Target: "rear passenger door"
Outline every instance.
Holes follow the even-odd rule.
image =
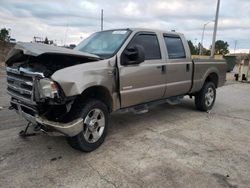
[[[165,72],[166,64],[165,59],[162,58],[162,54],[165,51],[161,51],[162,47],[164,44],[159,42],[158,37],[154,32],[139,32],[134,36],[124,51],[135,45],[139,45],[143,47],[145,54],[145,61],[139,64],[133,65],[119,65],[120,91],[121,99],[121,103],[122,107],[126,107],[155,100],[160,99],[164,96],[166,79]],[[123,56],[121,54],[121,59]]]
[[[184,37],[182,39],[180,35],[170,34],[165,34],[163,35],[166,48],[167,52],[166,77],[166,83],[167,81],[166,87],[165,98],[169,97],[174,96],[185,94],[190,90],[192,82],[192,62],[190,58],[186,58],[190,56],[185,50],[182,40],[185,40]]]

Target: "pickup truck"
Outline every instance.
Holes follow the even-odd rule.
[[[11,96],[10,109],[14,109],[19,115],[29,121],[25,133],[29,125],[36,131],[41,131],[50,134],[60,133],[66,136],[69,144],[74,148],[86,152],[93,151],[103,143],[107,133],[109,116],[112,112],[132,110],[136,112],[146,110],[149,106],[165,102],[175,103],[186,95],[195,98],[195,104],[198,110],[209,111],[213,107],[216,96],[216,89],[224,84],[226,79],[226,63],[222,60],[210,60],[191,59],[189,47],[184,35],[179,33],[146,29],[130,28],[101,31],[93,34],[78,45],[73,50],[64,48],[34,43],[17,43],[6,59],[7,83],[7,92]]]

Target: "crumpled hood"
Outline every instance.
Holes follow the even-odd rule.
[[[78,57],[82,57],[89,58],[95,60],[101,60],[99,59],[101,58],[96,55],[83,52],[75,50],[50,45],[38,43],[19,42],[18,42],[12,50],[11,50],[6,59],[6,63],[8,63],[8,60],[15,55],[15,54],[20,52],[21,50],[23,53],[23,54],[32,56],[36,57],[45,54],[49,54],[68,55]]]

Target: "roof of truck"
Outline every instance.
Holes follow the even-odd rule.
[[[155,32],[161,33],[172,34],[178,34],[179,35],[183,33],[181,33],[170,31],[156,29],[142,28],[126,28],[131,30],[134,31],[140,31]]]
[[[184,35],[181,33],[170,31],[156,29],[142,28],[115,28],[113,29],[103,30],[105,31],[120,30],[128,30],[128,29],[132,31],[139,32],[141,31],[144,32],[142,31],[149,32],[162,33],[167,34]]]

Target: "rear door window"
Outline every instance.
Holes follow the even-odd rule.
[[[164,36],[165,43],[167,48],[168,54],[169,59],[179,59],[186,58],[185,50],[181,39],[179,36]]]

